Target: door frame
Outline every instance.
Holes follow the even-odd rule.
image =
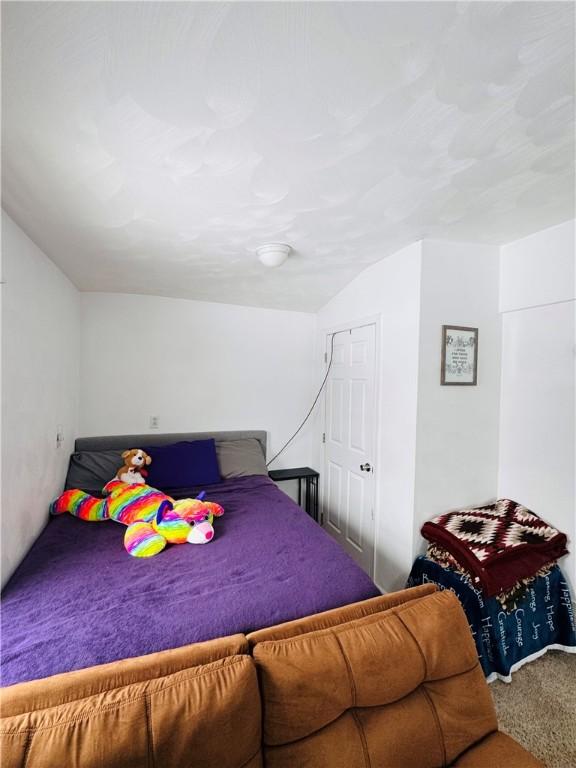
[[[368,574],[374,582],[377,548],[377,533],[379,518],[378,500],[379,496],[378,492],[380,437],[380,368],[381,331],[382,319],[380,314],[363,317],[355,320],[322,327],[320,331],[322,354],[329,354],[330,348],[329,338],[332,334],[369,325],[375,325],[374,376],[374,426],[372,438],[372,453],[374,460],[372,499],[372,507],[374,516],[373,539],[372,573]],[[319,502],[319,508],[322,527],[326,518],[325,497],[327,452],[326,445],[320,437],[321,449],[320,453],[321,471]],[[321,412],[322,412],[321,435],[326,433],[327,421],[327,387],[325,387],[322,397]],[[324,371],[327,371],[328,359],[323,363]]]

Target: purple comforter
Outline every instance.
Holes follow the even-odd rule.
[[[65,515],[51,519],[7,585],[2,596],[2,681],[3,686],[218,637],[265,627],[378,595],[378,589],[350,557],[310,518],[266,477],[250,476],[207,488],[207,499],[220,502],[225,508],[225,516],[215,521],[216,538],[205,546],[182,545],[169,547],[153,559],[132,559],[123,548],[123,529],[114,522],[90,523]]]

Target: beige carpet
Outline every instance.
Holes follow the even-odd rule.
[[[490,687],[497,710],[500,729],[513,737],[546,764],[548,768],[576,768],[576,655],[557,651],[549,651],[548,653],[514,673],[510,685],[496,680]]]

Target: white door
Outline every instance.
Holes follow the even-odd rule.
[[[369,575],[373,576],[374,544],[374,474],[373,470],[375,431],[375,324],[370,324],[334,334],[332,363],[326,387],[324,441],[325,445],[323,511],[325,528]],[[327,339],[327,358],[330,359],[331,335]]]

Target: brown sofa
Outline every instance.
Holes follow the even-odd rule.
[[[151,766],[158,768],[308,768],[433,768],[450,765],[464,768],[533,768],[544,765],[498,729],[492,700],[481,670],[463,611],[454,595],[425,586],[383,596],[243,636],[239,635],[5,688],[0,694],[2,763],[5,768],[123,768]]]

